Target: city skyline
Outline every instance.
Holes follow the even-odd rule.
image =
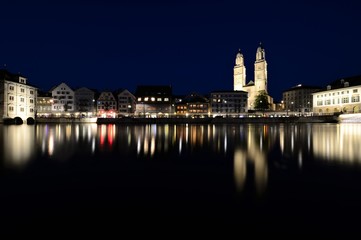
[[[99,90],[125,88],[132,92],[140,85],[172,85],[174,94],[185,95],[194,92],[205,94],[219,90],[233,90],[233,69],[238,48],[243,52],[247,74],[247,82],[253,79],[253,65],[258,45],[261,41],[265,49],[268,66],[268,89],[271,96],[277,101],[282,100],[282,92],[298,84],[313,85],[323,87],[336,79],[360,74],[360,62],[361,48],[359,44],[361,37],[358,28],[358,10],[361,4],[355,1],[344,1],[316,2],[306,1],[299,3],[275,2],[242,3],[234,1],[177,1],[170,3],[163,1],[149,3],[142,1],[116,3],[111,1],[56,1],[51,3],[40,1],[28,2],[17,0],[3,3],[4,10],[1,16],[3,36],[0,40],[0,64],[10,72],[23,74],[34,85],[45,91],[63,82],[74,88],[79,87],[95,88]]]

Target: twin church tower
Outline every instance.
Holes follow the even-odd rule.
[[[257,49],[256,56],[256,60],[254,64],[254,81],[250,81],[246,84],[246,68],[244,64],[244,59],[243,55],[240,50],[238,52],[236,56],[234,70],[234,91],[244,91],[248,92],[248,110],[254,110],[255,100],[260,91],[264,91],[268,96],[268,101],[271,105],[271,109],[273,104],[273,99],[268,95],[267,84],[268,83],[267,78],[267,63],[265,57],[265,51],[261,43]]]

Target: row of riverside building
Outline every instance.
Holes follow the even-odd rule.
[[[257,95],[261,92],[266,93],[271,107],[267,112],[268,115],[306,115],[360,112],[361,76],[349,77],[335,80],[325,87],[307,86],[300,84],[284,91],[282,102],[274,103],[272,97],[268,95],[267,63],[265,57],[265,51],[262,45],[257,48],[254,75],[255,79],[246,82],[246,69],[244,65],[244,57],[240,50],[236,55],[234,70],[234,90],[214,91],[205,96],[195,93],[184,96],[177,96],[173,94],[171,86],[147,86],[141,85],[137,87],[134,94],[126,89],[121,89],[114,91],[99,91],[85,87],[74,89],[63,82],[46,92],[39,91],[37,87],[28,84],[27,78],[19,74],[14,74],[4,69],[0,69],[0,123],[13,119],[20,123],[24,121],[34,122],[36,118],[91,118],[95,117],[102,118],[135,117],[149,118],[164,117],[244,117],[254,113],[254,108]]]
[[[7,119],[17,119],[21,122],[30,120],[34,121],[37,118],[91,118],[95,117],[102,118],[139,117],[153,118],[158,117],[207,117],[220,115],[229,116],[238,116],[247,114],[247,92],[241,91],[219,91],[213,92],[207,97],[194,93],[184,96],[177,96],[173,95],[171,86],[138,86],[134,94],[126,89],[121,89],[114,91],[99,91],[83,87],[75,89],[69,87],[66,83],[62,83],[54,87],[47,92],[39,91],[37,87],[28,84],[27,78],[18,74],[13,74],[3,68],[0,72],[0,108],[1,122]]]

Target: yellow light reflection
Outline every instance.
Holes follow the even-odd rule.
[[[356,124],[344,123],[346,124],[332,125],[314,125],[312,129],[312,146],[314,155],[322,159],[339,163],[344,164],[361,164],[361,153],[360,148],[361,134],[360,136],[361,128],[361,124]]]
[[[49,132],[48,143],[48,152],[49,156],[52,156],[54,152],[54,136],[52,131]]]
[[[242,192],[245,184],[246,176],[247,172],[246,165],[246,156],[241,150],[237,149],[234,154],[234,175],[235,183],[237,191]]]
[[[5,160],[4,162],[6,166],[8,166],[20,168],[26,165],[26,164],[30,159],[34,153],[35,149],[35,131],[34,126],[22,125],[18,126],[4,126],[4,135],[3,133],[4,141],[4,152]]]

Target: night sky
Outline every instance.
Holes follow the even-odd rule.
[[[10,72],[20,73],[28,78],[29,83],[47,91],[52,87],[64,82],[74,88],[83,86],[100,90],[115,90],[122,87],[134,92],[137,85],[172,85],[174,94],[187,94],[194,92],[205,94],[217,90],[233,90],[233,69],[236,52],[239,48],[243,53],[247,70],[247,82],[254,79],[254,65],[256,50],[261,41],[265,49],[268,66],[268,91],[277,101],[281,100],[282,91],[298,84],[317,85],[323,87],[335,79],[361,74],[361,2],[356,0],[330,1],[229,1],[204,0],[200,1],[136,1],[85,0],[37,1],[0,0],[0,69],[5,65]]]

